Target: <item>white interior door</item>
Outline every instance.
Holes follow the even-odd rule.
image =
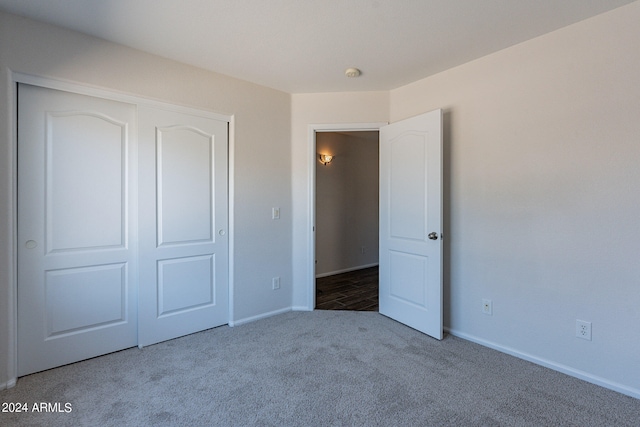
[[[139,106],[140,158],[139,182],[140,188],[140,228],[139,347],[228,323],[228,165],[228,126],[227,122],[155,108]]]
[[[18,159],[18,375],[24,375],[133,346],[137,344],[136,293],[136,237],[135,134],[135,106],[127,104],[21,84],[19,88]]]
[[[380,128],[380,212],[379,307],[380,313],[438,339],[443,338],[442,289],[442,111],[437,110]]]

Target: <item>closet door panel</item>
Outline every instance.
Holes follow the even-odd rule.
[[[135,132],[135,106],[128,104],[28,85],[19,84],[18,135],[18,374],[24,375],[133,346],[137,344],[136,257],[136,239]]]
[[[139,107],[140,138],[140,237],[140,302],[139,345],[144,346],[228,323],[228,239],[227,235],[228,211],[227,123],[207,117],[150,107]]]

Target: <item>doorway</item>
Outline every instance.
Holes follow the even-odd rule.
[[[308,306],[310,310],[316,308],[315,264],[316,226],[316,173],[318,160],[316,137],[321,132],[380,130],[379,139],[380,202],[379,219],[379,312],[382,314],[438,339],[443,338],[442,222],[443,188],[442,183],[443,147],[442,110],[438,109],[387,125],[383,123],[371,124],[309,125],[309,169],[310,175],[309,220],[310,230],[308,266],[309,281]]]
[[[315,309],[336,310],[378,311],[378,237],[379,223],[378,218],[379,204],[379,132],[375,130],[363,131],[332,131],[316,133],[315,192],[315,216],[316,222],[315,245]],[[320,158],[324,154],[331,158]]]

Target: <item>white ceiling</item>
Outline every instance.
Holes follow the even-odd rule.
[[[0,0],[0,10],[51,23],[200,67],[292,93],[341,91],[386,90],[392,89],[576,22],[629,3],[636,0]],[[344,76],[345,68],[353,66],[362,69],[361,78],[349,79]]]

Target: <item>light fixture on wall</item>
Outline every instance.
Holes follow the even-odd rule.
[[[319,154],[319,161],[324,165],[331,163],[331,162],[335,156],[327,154]]]

